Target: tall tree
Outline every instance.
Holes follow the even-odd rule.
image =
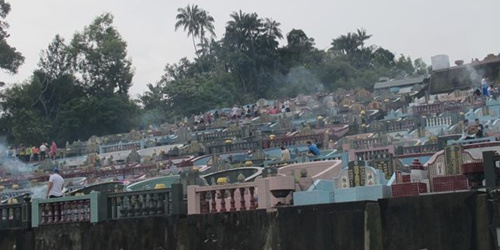
[[[105,13],[94,20],[91,25],[84,28],[83,32],[75,34],[71,42],[71,50],[74,66],[77,76],[82,76],[78,81],[88,95],[105,96],[111,96],[115,94],[126,96],[132,83],[133,73],[131,60],[127,58],[127,44],[122,38],[118,31],[113,26],[113,16],[109,13]]]
[[[198,7],[198,5],[188,5],[184,8],[179,8],[178,13],[176,17],[175,30],[176,30],[182,27],[184,31],[187,31],[187,35],[192,37],[193,42],[193,46],[196,54],[198,55],[197,50],[195,39],[199,37],[201,45],[205,45],[208,41],[206,35],[207,31],[211,35],[215,37],[214,18],[210,16],[208,12]]]
[[[17,51],[14,47],[12,47],[8,44],[6,40],[9,36],[7,29],[9,28],[9,24],[6,22],[4,20],[10,11],[11,7],[9,3],[5,2],[5,0],[0,0],[0,68],[10,73],[17,73],[17,71],[20,66],[24,62],[24,58],[21,53]]]

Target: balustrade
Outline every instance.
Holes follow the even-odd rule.
[[[432,117],[426,118],[424,119],[424,123],[426,127],[447,126],[449,126],[453,124],[453,120],[451,116],[446,116],[444,117]]]
[[[267,207],[265,190],[266,191],[265,185],[261,185],[258,183],[265,183],[261,180],[260,182],[240,183],[216,186],[188,186],[188,214],[203,214],[239,211],[254,210]]]
[[[262,146],[263,149],[284,146],[305,145],[307,141],[312,141],[318,143],[323,142],[324,138],[324,132],[319,134],[304,135],[292,136],[286,137],[286,136],[273,139],[263,139]]]
[[[105,153],[121,151],[132,150],[137,149],[135,150],[143,149],[144,147],[144,142],[142,141],[137,141],[133,142],[125,143],[121,143],[110,145],[101,145],[99,148],[99,153]]]
[[[127,192],[113,193],[107,194],[107,218],[112,219],[119,219],[150,216],[170,215],[172,210],[171,203],[171,189],[153,189],[155,190]]]
[[[353,140],[351,142],[351,148],[354,149],[365,149],[377,147],[386,145],[387,143],[387,139],[385,138],[380,137],[376,138],[372,138]]]
[[[427,145],[423,145],[404,147],[399,148],[401,149],[396,150],[397,155],[417,154],[424,153],[433,153],[439,151],[438,148],[438,144],[429,144]]]
[[[33,217],[33,226],[77,222],[91,222],[91,206],[92,200],[90,195],[84,195],[86,196],[67,197],[43,200],[38,200],[32,203],[33,209],[36,209],[36,216]],[[98,202],[96,200],[92,202]]]
[[[419,116],[437,113],[440,113],[444,111],[444,105],[443,105],[440,103],[437,103],[433,104],[429,104],[414,106],[412,107],[413,111],[413,115],[418,117]]]
[[[463,140],[448,140],[447,145],[454,145],[458,144],[462,145],[471,144],[478,144],[488,142],[494,142],[496,141],[496,137],[482,137],[484,138],[479,138]]]
[[[374,150],[358,152],[355,153],[355,159],[361,161],[369,161],[373,159],[374,159],[375,154],[376,155],[385,153],[389,155],[390,151],[389,149],[381,149],[379,150]]]
[[[23,224],[22,221],[23,223],[22,217],[23,213],[22,211],[23,207],[21,203],[18,204],[0,205],[0,229],[6,229],[21,228]]]
[[[260,148],[260,141],[245,141],[241,142],[234,142],[222,144],[214,145],[210,145],[206,148],[208,148],[208,153],[212,154],[213,153],[225,153],[235,151],[250,150],[254,150]]]

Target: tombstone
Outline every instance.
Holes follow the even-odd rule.
[[[285,130],[291,130],[293,127],[293,123],[290,121],[291,120],[285,117],[284,118],[280,117],[278,120],[278,124],[280,129]]]
[[[97,136],[94,135],[90,137],[88,141],[88,151],[91,152],[99,152],[99,141]]]
[[[266,106],[267,106],[267,100],[266,100],[262,98],[257,101],[257,106],[261,107]]]
[[[308,122],[306,125],[301,128],[300,135],[309,135],[314,133],[314,132],[311,128],[310,124]]]
[[[373,156],[372,165],[375,169],[381,170],[385,175],[385,179],[387,179],[387,180],[391,178],[394,172],[393,159],[392,160],[393,157],[391,153],[378,153]]]
[[[446,171],[446,175],[457,175],[461,174],[461,167],[463,163],[462,155],[463,153],[463,147],[460,145],[453,145],[445,147],[444,151],[445,163]]]
[[[186,142],[190,140],[191,140],[191,135],[187,128],[183,126],[179,128],[177,132],[179,142]]]
[[[253,154],[253,158],[255,159],[262,160],[266,158],[266,156],[263,150],[259,148],[258,149],[257,148]]]
[[[142,137],[141,133],[135,130],[132,130],[128,133],[127,138],[129,140],[134,141],[141,140],[142,138]]]
[[[127,163],[140,163],[141,159],[141,157],[135,149],[134,148],[128,156],[127,159]]]
[[[352,161],[348,163],[349,184],[349,187],[365,186],[365,181],[366,177],[365,170],[365,161]]]

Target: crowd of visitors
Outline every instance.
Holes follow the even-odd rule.
[[[44,142],[39,146],[27,146],[22,143],[17,146],[12,146],[8,148],[7,156],[10,158],[17,158],[22,161],[25,162],[42,161],[48,158],[55,159],[57,155],[57,145],[53,140],[49,147],[48,143]]]

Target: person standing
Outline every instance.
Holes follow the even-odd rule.
[[[45,160],[46,156],[46,154],[47,148],[46,143],[42,143],[40,147],[39,146],[40,152],[40,159],[41,161]]]
[[[284,146],[282,146],[281,149],[282,158],[281,159],[282,162],[290,161],[291,157],[290,155],[290,151]]]
[[[54,160],[56,159],[57,151],[57,146],[55,142],[53,140],[50,148],[50,157]]]
[[[483,76],[482,80],[481,81],[481,85],[483,93],[483,96],[489,96],[488,89],[488,85],[486,76]]]
[[[59,175],[59,171],[56,167],[55,169],[54,167],[53,172],[49,178],[49,185],[47,191],[46,198],[59,198],[63,196],[63,192],[62,192],[64,181],[64,179]]]
[[[21,143],[19,149],[19,159],[22,161],[26,161],[26,148],[23,143]]]

